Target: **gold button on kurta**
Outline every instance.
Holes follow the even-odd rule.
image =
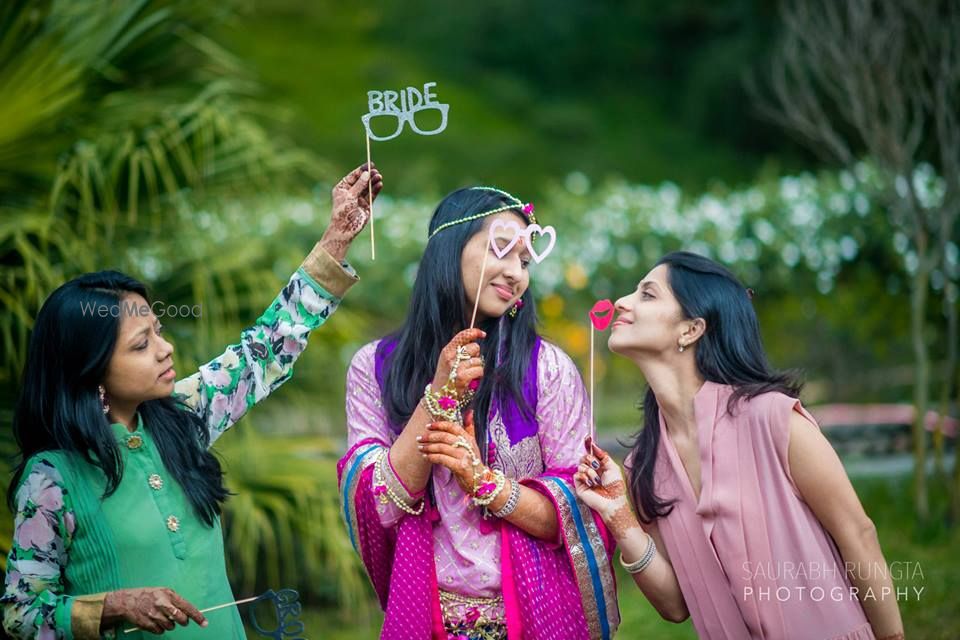
[[[148,483],[151,488],[155,490],[160,490],[163,486],[163,479],[157,474],[151,474],[148,479]]]
[[[177,532],[180,527],[179,519],[173,515],[169,515],[166,522],[168,529],[172,532]]]
[[[141,436],[137,435],[132,435],[127,438],[126,443],[129,449],[133,450],[137,450],[141,448],[143,444],[143,440]]]

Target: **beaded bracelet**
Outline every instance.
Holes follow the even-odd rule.
[[[648,544],[645,551],[639,560],[628,564],[624,561],[622,551],[619,558],[621,564],[626,571],[631,574],[637,574],[642,572],[652,563],[657,551],[653,537],[647,534],[648,540]]]
[[[519,503],[520,495],[520,483],[515,480],[511,480],[511,490],[507,501],[501,509],[496,511],[491,511],[491,514],[498,518],[505,518],[514,512]]]
[[[456,356],[447,380],[439,390],[434,390],[432,384],[426,385],[422,402],[425,409],[435,420],[439,420],[463,424],[462,410],[466,408],[473,399],[479,386],[479,380],[473,380],[462,393],[458,392],[456,385],[457,376],[460,364],[470,359],[463,345],[457,347]],[[480,360],[482,367],[484,364],[484,359],[481,355]]]
[[[427,411],[435,420],[439,420],[457,423],[461,423],[461,416],[459,403],[457,402],[455,394],[451,395],[448,391],[445,391],[446,386],[441,389],[441,392],[437,392],[432,389],[432,385],[428,384],[425,388],[423,399],[424,406]]]
[[[478,507],[485,507],[492,503],[503,489],[505,485],[506,479],[503,473],[499,471],[493,471],[488,468],[484,470],[482,481],[474,493],[472,499],[474,505]]]
[[[376,458],[374,469],[374,494],[379,496],[380,504],[386,504],[389,498],[398,508],[407,513],[414,516],[418,516],[423,513],[425,506],[425,500],[421,499],[420,508],[416,510],[409,506],[406,501],[395,492],[386,481],[383,466],[385,463],[389,450],[385,448],[382,453]]]

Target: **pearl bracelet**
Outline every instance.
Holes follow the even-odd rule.
[[[439,421],[446,421],[460,424],[462,422],[459,405],[454,392],[450,391],[445,387],[439,392],[434,391],[431,384],[427,384],[425,388],[424,395],[422,399],[424,406],[433,419]]]
[[[386,505],[388,498],[399,508],[406,513],[417,517],[423,513],[425,506],[425,500],[421,498],[419,501],[421,502],[419,509],[416,510],[409,506],[405,500],[397,494],[386,480],[385,473],[383,467],[387,458],[389,450],[385,449],[378,457],[374,464],[374,494],[378,495],[381,503]]]

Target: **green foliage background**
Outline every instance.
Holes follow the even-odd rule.
[[[0,372],[0,452],[8,460],[16,451],[8,425],[32,320],[49,291],[80,272],[116,267],[148,282],[155,297],[171,304],[202,304],[202,318],[167,321],[178,371],[186,371],[220,352],[266,305],[322,232],[329,209],[329,189],[339,176],[366,159],[361,116],[366,110],[366,91],[438,82],[438,98],[451,105],[448,130],[431,139],[408,134],[373,146],[373,159],[385,175],[386,191],[377,206],[378,256],[370,262],[368,236],[360,237],[350,254],[363,279],[331,322],[315,334],[291,382],[218,443],[234,496],[224,517],[231,574],[238,594],[277,584],[297,586],[310,606],[312,625],[348,625],[345,637],[370,636],[378,626],[366,581],[339,521],[334,467],[344,445],[343,380],[348,359],[359,346],[393,328],[403,316],[430,214],[444,192],[468,184],[495,184],[536,203],[538,217],[559,229],[558,250],[532,273],[545,333],[585,365],[590,343],[585,313],[596,299],[627,294],[660,254],[683,247],[706,252],[731,266],[753,290],[768,349],[777,365],[807,371],[809,401],[888,401],[909,399],[907,312],[903,301],[909,257],[875,202],[879,186],[869,163],[850,174],[819,165],[753,114],[740,79],[764,61],[776,36],[776,15],[769,3],[755,1],[646,3],[535,1],[451,5],[434,0],[357,6],[332,2],[243,2],[14,0],[0,5]],[[636,428],[641,381],[633,368],[600,348],[597,416],[602,429],[620,434]],[[937,563],[955,541],[945,532],[914,531],[890,518],[881,530],[909,541],[896,549],[907,555],[928,544],[924,561]],[[691,631],[662,623],[634,591],[624,592],[625,636]],[[947,596],[908,619],[934,638]],[[879,508],[905,498],[892,488],[869,488],[864,496]],[[933,167],[914,179],[936,198],[937,173]],[[13,519],[2,510],[0,546],[9,540]],[[942,313],[934,296],[928,316],[935,327]]]

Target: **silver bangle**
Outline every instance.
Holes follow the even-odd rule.
[[[624,561],[622,551],[619,558],[621,564],[626,571],[631,574],[637,574],[642,572],[652,563],[657,551],[653,537],[648,534],[648,544],[643,554],[640,559],[629,564]]]
[[[517,481],[511,478],[511,490],[507,501],[500,510],[491,512],[494,516],[501,519],[506,517],[513,513],[519,504],[520,494],[520,490],[521,484]]]

